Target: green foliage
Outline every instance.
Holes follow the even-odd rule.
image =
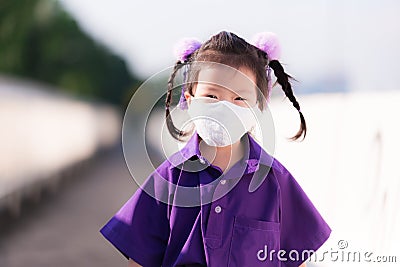
[[[90,99],[100,99],[104,101],[119,104],[126,104],[126,97],[130,95],[132,90],[141,82],[131,76],[124,61],[101,45],[95,42],[82,31],[74,20],[65,12],[56,0],[20,0],[4,1],[0,0],[0,72],[42,81],[54,85],[62,90]]]

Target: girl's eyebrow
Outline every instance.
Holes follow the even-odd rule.
[[[208,84],[210,83],[206,84],[206,88],[212,90],[219,90],[221,89],[216,86],[218,85],[212,84]]]
[[[218,91],[222,89],[220,88],[218,88],[217,85],[213,84],[205,84],[207,85],[207,89],[214,91]],[[246,93],[249,91],[245,88],[241,88],[236,92],[241,93]],[[235,91],[230,89],[223,86],[220,86],[224,89],[227,89],[233,91],[231,92],[235,92]]]

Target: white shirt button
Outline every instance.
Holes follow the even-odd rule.
[[[223,178],[220,182],[220,184],[224,185],[225,183],[226,185],[226,180],[224,179]]]
[[[220,206],[216,206],[215,208],[215,212],[218,213],[220,213],[222,209]]]

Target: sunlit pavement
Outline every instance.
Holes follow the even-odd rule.
[[[24,203],[21,217],[16,219],[5,218],[4,213],[0,220],[0,266],[5,267],[30,266],[50,267],[77,266],[126,266],[126,259],[107,242],[98,231],[101,227],[131,195],[138,188],[127,170],[122,154],[122,149],[118,146],[110,151],[101,153],[91,160],[88,165],[72,178],[63,180],[60,189],[54,194],[45,194],[38,204]]]

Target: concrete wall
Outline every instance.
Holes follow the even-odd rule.
[[[62,171],[92,157],[98,150],[112,146],[120,139],[121,116],[115,107],[97,103],[90,103],[50,90],[44,85],[21,80],[13,79],[9,77],[0,77],[0,192],[0,206],[14,205],[43,180],[48,183],[57,178]]]

